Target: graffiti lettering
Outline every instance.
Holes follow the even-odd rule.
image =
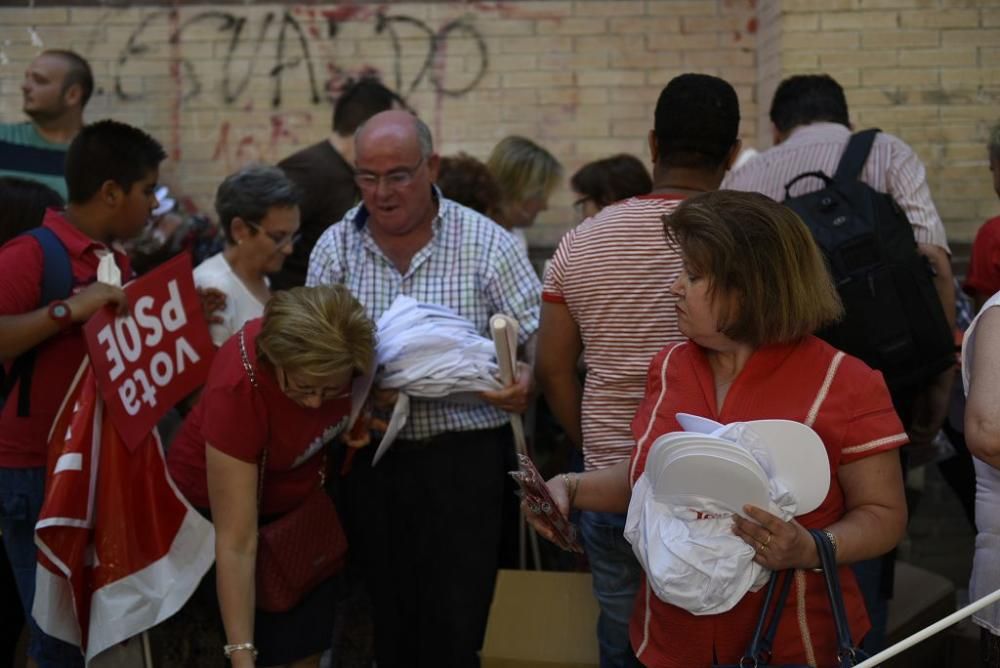
[[[155,26],[167,24],[171,64],[164,70],[172,73],[181,89],[180,98],[184,102],[205,96],[204,75],[209,62],[183,55],[185,38],[197,26],[217,28],[210,44],[220,44],[224,53],[221,63],[219,94],[224,105],[233,107],[246,96],[253,75],[264,66],[271,83],[270,106],[279,109],[285,100],[285,75],[294,72],[305,77],[307,103],[315,105],[324,101],[321,91],[328,96],[336,94],[348,80],[358,75],[378,74],[377,70],[363,63],[352,72],[331,60],[316,64],[317,42],[343,39],[342,22],[373,18],[373,34],[390,40],[393,56],[392,70],[388,82],[404,99],[425,84],[443,96],[459,97],[473,90],[486,74],[490,62],[487,44],[470,18],[459,18],[446,23],[436,30],[417,18],[403,15],[389,15],[381,8],[364,15],[326,16],[327,30],[304,29],[292,11],[264,13],[254,31],[246,17],[224,11],[204,11],[178,21],[177,10],[155,10],[145,15],[130,35],[119,56],[114,88],[117,98],[127,102],[143,100],[145,93],[127,88],[129,65],[162,57],[153,36]],[[460,83],[446,81],[443,63],[450,40],[469,40],[474,46],[476,64]],[[403,41],[397,29],[407,25],[422,37],[423,50],[419,55],[420,66],[410,80],[404,82],[403,63],[413,58],[412,53],[404,54]],[[317,67],[325,67],[330,78],[321,83],[317,77]],[[273,60],[265,66],[267,46],[274,43]]]

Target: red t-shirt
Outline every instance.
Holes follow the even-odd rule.
[[[1000,216],[987,220],[977,233],[972,248],[967,276],[963,285],[964,290],[969,293],[979,293],[988,297],[1000,291]]]
[[[317,409],[304,407],[287,397],[281,390],[270,365],[257,362],[255,342],[263,321],[257,319],[247,323],[244,329],[247,353],[256,375],[258,387],[252,385],[244,367],[240,350],[240,334],[234,335],[218,350],[199,401],[187,418],[168,455],[169,472],[179,488],[194,506],[209,509],[205,457],[206,444],[244,462],[259,463],[263,450],[268,450],[261,515],[278,515],[294,509],[319,483],[323,447],[346,428],[351,406],[349,392],[327,401]]]
[[[65,395],[86,354],[86,347],[81,325],[74,325],[40,344],[35,361],[30,394],[30,416],[17,417],[19,387],[15,384],[0,414],[0,468],[28,468],[46,466],[49,431]],[[32,237],[23,235],[11,240],[0,249],[0,316],[22,315],[46,306],[39,304],[43,273],[43,255],[40,244]],[[64,245],[70,258],[74,294],[97,280],[96,273],[100,258],[97,252],[110,250],[106,245],[87,236],[67,221],[62,212],[51,209],[45,213],[43,225],[53,231]],[[116,261],[124,276],[130,275],[127,256],[115,252]],[[13,359],[5,362],[5,370],[9,372]]]
[[[682,411],[727,423],[763,419],[788,419],[810,425],[824,441],[830,461],[831,483],[827,497],[817,510],[796,519],[807,528],[825,528],[845,514],[845,497],[836,475],[841,466],[903,445],[908,439],[893,407],[881,374],[813,336],[797,344],[766,346],[755,351],[729,389],[721,411],[717,408],[714,379],[703,349],[690,342],[675,344],[660,352],[650,366],[646,394],[632,425],[637,444],[629,467],[632,485],[643,471],[650,446],[660,435],[681,429],[674,416]],[[660,600],[645,585],[637,600],[630,631],[632,643],[644,665],[662,668],[709,668],[715,651],[720,663],[737,663],[748,644],[761,609],[764,591],[746,595],[731,611],[719,615],[697,616]],[[836,653],[836,637],[823,577],[819,573],[798,572],[778,628],[773,664],[806,664],[814,657],[833,657]],[[840,576],[848,620],[854,641],[859,641],[870,627],[861,594],[850,568],[841,567]]]

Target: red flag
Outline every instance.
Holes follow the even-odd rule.
[[[214,560],[214,532],[211,524],[190,506],[167,475],[161,443],[155,430],[135,449],[127,447],[110,420],[105,419],[105,407],[89,363],[84,361],[55,421],[51,432],[46,497],[35,532],[39,556],[33,616],[47,634],[84,648],[88,660],[104,650],[167,619],[184,605]]]

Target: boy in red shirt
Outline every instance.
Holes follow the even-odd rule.
[[[65,211],[47,210],[43,224],[66,250],[72,275],[71,292],[66,298],[41,304],[45,254],[35,236],[19,236],[0,248],[0,358],[9,374],[16,359],[31,351],[35,356],[32,373],[19,375],[0,411],[0,529],[26,614],[30,620],[34,595],[36,559],[34,528],[43,502],[48,435],[57,411],[86,353],[81,325],[107,303],[126,309],[125,293],[119,288],[95,281],[100,258],[112,252],[123,276],[129,276],[128,258],[110,245],[140,234],[157,202],[155,194],[159,165],[166,156],[159,142],[139,129],[107,119],[83,128],[67,151],[65,170],[69,203]],[[84,666],[80,649],[44,634],[31,619],[29,654],[40,668]]]

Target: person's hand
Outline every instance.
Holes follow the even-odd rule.
[[[197,290],[206,322],[210,325],[215,324],[222,324],[224,321],[219,312],[225,309],[227,301],[227,295],[217,288],[198,288]]]
[[[820,563],[814,540],[808,531],[794,520],[787,522],[768,512],[753,506],[745,506],[744,511],[753,521],[735,515],[733,532],[755,550],[755,562],[771,570],[781,570],[793,568],[818,568]]]
[[[240,651],[233,654],[230,660],[232,668],[255,668],[256,663],[252,653],[247,651]]]
[[[531,366],[519,361],[517,368],[517,377],[515,381],[504,389],[493,391],[486,391],[479,394],[483,399],[495,407],[509,413],[523,414],[527,410],[533,395],[534,385],[534,378]]]
[[[569,498],[565,480],[561,474],[549,480],[546,485],[556,507],[563,516],[569,518]],[[526,500],[522,500],[521,509],[527,521],[539,535],[558,545],[560,542],[542,518],[542,514],[529,508]]]
[[[349,448],[359,449],[367,446],[371,444],[371,431],[385,432],[389,425],[383,420],[372,416],[370,412],[362,412],[350,430],[342,435],[341,439]]]
[[[398,390],[376,388],[371,391],[370,399],[372,411],[377,414],[390,414],[393,410],[399,395]]]
[[[100,309],[109,304],[115,306],[119,316],[128,315],[128,306],[126,294],[122,288],[99,282],[95,282],[67,299],[66,303],[70,309],[73,323],[82,323],[87,321]]]

